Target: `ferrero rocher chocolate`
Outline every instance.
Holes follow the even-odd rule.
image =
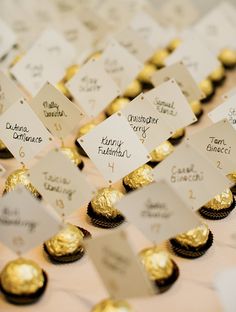
[[[65,96],[69,99],[72,99],[72,97],[69,91],[65,85],[64,82],[60,81],[60,82],[56,84],[56,88]]]
[[[222,50],[219,55],[218,58],[226,68],[230,68],[235,66],[236,64],[236,51],[231,49],[226,48]]]
[[[77,64],[76,64],[69,66],[66,70],[66,72],[64,80],[66,82],[70,80],[78,71],[79,69],[79,65]]]
[[[140,188],[151,183],[154,179],[153,175],[153,171],[152,167],[146,164],[144,164],[144,165],[138,168],[126,176],[125,176],[123,180],[123,184],[127,192],[128,191],[135,190],[135,189]]]
[[[161,144],[150,153],[151,157],[151,162],[157,162],[157,163],[162,161],[163,160],[168,156],[174,151],[174,147],[169,141],[165,141]]]
[[[61,147],[60,151],[67,156],[68,156],[68,157],[74,164],[80,168],[81,168],[83,163],[82,159],[80,155],[74,147]]]
[[[229,208],[232,205],[233,201],[233,195],[229,188],[220,194],[217,195],[207,203],[204,206],[204,207],[209,208],[216,210],[220,210],[225,208]]]
[[[209,235],[210,231],[207,225],[208,224],[203,223],[202,224],[195,228],[185,233],[180,234],[175,237],[176,240],[182,245],[187,247],[189,246],[194,247],[198,247],[203,245],[207,242]]]
[[[18,185],[22,185],[26,187],[35,197],[40,198],[42,197],[31,183],[27,176],[28,170],[29,169],[23,168],[20,169],[18,169],[11,173],[7,178],[5,182],[4,190],[4,194],[6,191],[6,193],[14,190]]]
[[[109,116],[110,116],[115,113],[122,109],[129,104],[130,100],[128,98],[124,97],[119,97],[121,98],[118,98],[113,101],[112,102],[107,108],[106,111],[106,115]]]
[[[183,136],[185,132],[185,129],[183,128],[179,128],[179,129],[174,132],[174,133],[171,137],[172,139],[176,139]]]
[[[221,65],[213,71],[210,75],[209,78],[213,83],[217,84],[224,80],[225,76],[225,70],[223,66]]]
[[[172,52],[181,45],[182,41],[180,38],[173,38],[175,39],[171,40],[167,47],[168,51],[171,52]]]
[[[131,98],[132,99],[134,98],[142,92],[142,87],[140,82],[136,79],[127,87],[127,88],[123,95],[125,97]]]
[[[92,121],[86,124],[81,127],[80,128],[78,132],[77,137],[79,138],[84,135],[86,134],[93,129],[96,125],[96,123]]]
[[[138,80],[142,82],[143,83],[151,83],[151,78],[154,73],[156,70],[156,68],[154,64],[148,63],[146,64],[144,64],[144,66],[142,70],[141,71],[138,76]]]
[[[201,115],[203,111],[202,105],[200,101],[194,101],[190,103],[190,105],[194,114],[198,117],[201,116]]]
[[[165,66],[165,61],[166,59],[169,55],[169,53],[167,49],[161,49],[159,50],[155,53],[151,59],[151,63],[152,63],[159,68],[161,68]]]
[[[214,88],[212,83],[210,79],[206,78],[208,79],[204,79],[199,85],[200,88],[203,93],[205,94],[206,98],[211,96],[214,92]]]
[[[106,299],[97,304],[93,307],[92,312],[131,312],[133,311],[131,307],[126,301],[120,300]]]

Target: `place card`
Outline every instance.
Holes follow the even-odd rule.
[[[187,68],[183,63],[175,63],[175,64],[165,67],[164,68],[157,71],[153,74],[151,80],[154,86],[158,87],[160,84],[171,79],[175,79],[182,92],[187,99],[189,103],[201,99],[205,97],[205,95],[201,93],[201,91],[193,77]]]
[[[84,65],[72,79],[66,85],[73,97],[77,100],[79,104],[83,109],[86,114],[91,117],[96,117],[100,112],[104,110],[106,106],[110,103],[120,94],[120,90],[114,81],[110,76],[105,70],[102,63],[93,59]]]
[[[124,92],[128,86],[135,78],[142,69],[143,67],[142,63],[138,61],[135,57],[116,41],[113,38],[108,44],[104,51],[99,60],[103,65],[108,74],[109,74],[116,83],[120,89],[122,94]]]
[[[229,121],[232,126],[236,129],[236,94],[230,97],[224,102],[220,105],[218,106],[210,112],[208,114],[209,118],[215,123],[225,118]]]
[[[0,199],[0,239],[2,243],[20,255],[42,243],[57,233],[61,228],[60,224],[61,224],[60,220],[49,208],[44,206],[43,203],[31,195],[29,191],[24,186],[18,186],[15,190],[8,193]]]
[[[175,80],[172,79],[165,82],[145,93],[145,97],[154,105],[158,113],[162,115],[165,121],[169,126],[171,131],[174,132],[179,128],[183,128],[192,123],[196,121],[197,119],[192,110],[186,98]]]
[[[122,111],[123,115],[125,115],[130,125],[141,141],[149,152],[153,151],[156,147],[168,139],[172,134],[162,115],[156,109],[152,103],[146,98],[145,94],[142,93],[129,103]]]
[[[122,178],[129,173],[145,163],[150,159],[147,151],[140,141],[138,137],[131,128],[125,116],[119,112],[114,114],[98,125],[87,134],[78,139],[78,142],[86,152],[104,177],[109,183],[113,183]]]
[[[6,111],[10,106],[10,105],[14,103],[22,97],[22,94],[12,80],[5,75],[1,70],[0,73],[0,115]]]
[[[40,120],[31,108],[29,104],[22,98],[10,106],[7,111],[0,116],[0,137],[10,151],[17,160],[21,163],[25,164],[31,160],[45,148],[52,143],[53,139],[51,135],[44,126]]]
[[[220,63],[214,55],[208,48],[198,37],[194,35],[189,38],[182,43],[176,50],[167,57],[165,61],[166,65],[171,65],[177,62],[182,62],[186,66],[196,82],[199,83],[207,77],[216,69],[220,66]]]
[[[78,124],[82,119],[84,115],[77,105],[73,103],[58,90],[53,86],[47,82],[35,97],[34,97],[30,103],[31,107],[44,124],[54,136],[56,136],[62,139],[66,137]]]
[[[1,58],[11,50],[11,49],[17,41],[16,38],[16,36],[12,29],[1,19],[0,20],[0,58]]]
[[[236,132],[227,119],[224,119],[214,124],[195,133],[188,138],[190,144],[195,148],[201,153],[212,161],[218,170],[219,169],[225,175],[234,172],[236,168],[236,148],[235,144],[236,140]]]
[[[213,198],[215,196],[229,187],[230,181],[219,172],[212,163],[212,162],[202,155],[194,148],[188,144],[181,144],[175,151],[153,169],[155,181],[159,181],[164,179],[169,182],[176,192],[192,209],[196,210]]]
[[[2,164],[0,164],[0,177],[4,175],[5,174],[6,170]]]
[[[222,99],[225,100],[229,100],[227,99],[235,95],[236,95],[236,87],[233,88],[229,90],[229,91],[224,94],[223,93]]]
[[[85,177],[72,162],[68,157],[58,150],[57,149],[51,151],[43,158],[38,161],[36,165],[29,170],[29,179],[42,196],[43,196],[44,200],[48,202],[56,209],[57,213],[63,217],[68,215],[76,209],[81,207],[90,201],[94,191],[87,181]]]
[[[149,240],[155,244],[159,244],[168,239],[174,237],[179,233],[183,233],[196,227],[200,224],[200,220],[197,216],[183,200],[179,196],[176,192],[164,179],[163,181],[155,182],[136,191],[130,193],[126,196],[118,203],[114,206],[120,210],[127,220],[137,226]],[[133,209],[134,205],[136,209]]]
[[[111,297],[114,299],[122,299],[136,297],[141,297],[153,295],[155,293],[154,288],[147,276],[141,264],[131,247],[125,232],[123,231],[116,231],[109,234],[97,237],[86,241],[86,249],[98,273]]]

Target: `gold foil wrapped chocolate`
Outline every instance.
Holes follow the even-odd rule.
[[[206,97],[211,95],[214,91],[214,88],[212,83],[210,79],[206,78],[208,79],[204,79],[199,85],[199,86],[201,90],[205,95]]]
[[[131,312],[133,311],[129,304],[126,301],[120,300],[106,299],[97,304],[93,307],[92,312]]]
[[[107,115],[110,116],[115,113],[122,109],[129,104],[130,100],[128,98],[124,97],[119,97],[121,98],[118,98],[111,102],[111,104],[107,107],[106,112]]]
[[[160,249],[160,247],[154,246],[155,247],[148,248],[141,251],[139,255],[144,266],[151,280],[163,279],[167,278],[172,275],[174,266],[170,256],[166,251]]]
[[[151,159],[151,161],[156,162],[160,162],[166,158],[168,156],[174,151],[174,147],[169,141],[165,141],[161,144],[150,153]]]
[[[169,55],[169,53],[167,49],[161,49],[159,50],[155,53],[151,59],[151,63],[152,63],[159,68],[164,67],[165,65],[165,61],[166,59]]]
[[[29,295],[36,292],[40,288],[42,287],[45,281],[42,269],[38,265],[38,264],[31,260],[22,258],[17,259],[12,261],[7,264],[3,269],[0,276],[1,285],[6,292],[11,293],[17,295]]]
[[[144,66],[142,70],[141,71],[138,76],[138,80],[145,83],[151,83],[151,78],[154,73],[156,70],[156,66],[154,64],[148,63],[146,64],[144,64]]]
[[[68,223],[62,230],[50,239],[49,240],[45,242],[48,251],[51,255],[58,256],[62,256],[64,255],[73,253],[79,250],[83,251],[82,240],[83,242],[84,235],[82,231],[77,227],[74,225]]]
[[[176,139],[181,137],[184,136],[185,132],[185,129],[183,128],[179,128],[179,129],[175,131],[173,135],[171,137],[172,139]]]
[[[56,84],[56,88],[65,96],[70,99],[72,98],[72,97],[69,91],[65,85],[66,84],[62,81],[60,81],[60,82]]]
[[[182,40],[179,38],[175,38],[171,40],[167,47],[168,51],[172,52],[182,44]]]
[[[223,66],[221,65],[213,71],[210,75],[209,78],[211,81],[216,82],[221,81],[225,76],[225,70]]]
[[[223,65],[231,67],[232,66],[236,65],[236,51],[231,49],[226,48],[222,50],[219,55],[218,58],[223,64]]]
[[[128,186],[132,189],[136,189],[142,187],[151,183],[154,179],[153,174],[153,170],[149,165],[145,164],[144,165],[138,168],[126,176],[124,178],[124,184]]]
[[[0,140],[0,150],[5,149],[6,149],[6,147],[2,140]]]
[[[96,123],[92,121],[90,122],[85,124],[81,127],[80,128],[78,134],[77,133],[78,138],[79,138],[84,135],[88,133],[90,131],[95,127],[96,127]]]
[[[209,235],[210,232],[208,227],[207,224],[203,223],[202,224],[195,228],[185,233],[180,234],[175,237],[176,240],[184,246],[188,247],[189,246],[194,247],[198,247],[205,244],[207,242]]]
[[[81,165],[82,159],[80,155],[77,151],[76,148],[72,147],[63,147],[60,149],[63,154],[65,154],[77,167],[80,163]]]
[[[113,218],[121,214],[114,206],[123,196],[123,193],[113,188],[109,187],[107,188],[102,188],[98,190],[96,194],[91,201],[91,205],[93,209],[97,214],[101,214],[106,217]]]
[[[35,197],[40,197],[40,195],[33,185],[31,183],[27,176],[28,170],[29,169],[23,168],[16,170],[9,175],[5,181],[4,192],[9,192],[14,190],[18,185],[22,185],[26,187]]]
[[[190,103],[190,105],[194,114],[197,116],[202,112],[202,105],[200,101],[194,101]]]
[[[124,97],[133,98],[134,98],[142,92],[142,87],[140,82],[136,79],[127,87],[127,88],[123,95]]]
[[[223,193],[217,195],[207,203],[203,206],[206,208],[210,208],[216,210],[220,210],[225,208],[229,208],[232,205],[233,201],[233,195],[230,189],[226,189],[226,190],[222,192]]]
[[[65,82],[69,81],[78,71],[79,69],[79,65],[77,64],[75,64],[70,66],[66,69],[66,73],[64,79]]]

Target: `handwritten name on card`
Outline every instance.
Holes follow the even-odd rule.
[[[36,96],[32,99],[31,103],[31,107],[44,124],[50,131],[54,136],[61,138],[65,138],[78,124],[84,115],[77,105],[73,103],[59,91],[53,86],[49,83],[46,83]]]
[[[93,194],[93,188],[88,183],[84,176],[72,162],[68,157],[58,150],[52,150],[33,167],[29,171],[29,178],[32,183],[37,189],[47,202],[48,202],[55,208],[59,215],[65,216],[89,202]]]
[[[162,115],[158,113],[156,109],[153,105],[145,96],[146,95],[142,93],[129,103],[122,111],[122,112],[126,117],[130,125],[138,136],[141,141],[150,153],[153,150],[159,145],[166,140],[171,136],[171,132],[168,125],[166,124]]]
[[[0,115],[6,111],[10,106],[10,105],[14,103],[22,97],[22,95],[18,88],[17,87],[11,79],[7,77],[4,73],[0,71]]]
[[[3,196],[0,201],[0,239],[4,244],[17,253],[21,254],[33,248],[55,234],[60,230],[60,221],[56,215],[55,215],[38,200],[33,197],[22,185],[15,190]]]
[[[129,85],[142,69],[142,63],[140,62],[125,48],[113,39],[109,43],[105,49],[99,61],[101,61],[104,67],[107,72],[117,84],[121,91],[122,94]]]
[[[153,243],[158,244],[168,239],[177,235],[177,234],[185,232],[199,225],[199,220],[195,214],[183,201],[171,186],[166,181],[159,181],[151,184],[137,191],[130,193],[115,206],[126,216],[128,221],[136,225]],[[135,205],[135,209],[131,208]]]
[[[120,94],[120,91],[117,85],[105,70],[101,62],[95,60],[91,60],[82,67],[79,71],[67,84],[68,89],[78,102],[88,116],[92,117],[96,117],[100,112]]]
[[[167,57],[166,61],[166,65],[171,65],[177,62],[182,62],[188,69],[196,82],[199,83],[211,74],[214,70],[220,66],[220,63],[215,56],[211,52],[205,44],[196,36],[189,38],[182,43],[171,55]]]
[[[229,122],[225,119],[216,123],[193,134],[189,139],[189,143],[195,147],[201,153],[202,153],[214,163],[217,169],[221,170],[224,175],[226,175],[235,171],[236,165],[236,148],[235,144],[236,138],[236,133],[234,129]]]
[[[154,294],[153,286],[149,281],[138,259],[134,254],[124,231],[116,231],[108,235],[97,237],[86,242],[87,251],[92,261],[109,293],[113,298],[122,299],[133,297],[139,297],[148,296]]]
[[[22,98],[9,107],[8,110],[0,116],[0,136],[3,141],[7,147],[18,161],[25,164],[32,159],[47,146],[52,143],[53,139],[51,135],[44,126],[40,120],[31,108],[29,104]]]
[[[138,138],[130,126],[125,116],[118,112],[105,120],[93,129],[87,134],[78,139],[78,141],[105,178],[109,183],[113,183],[122,178],[129,173],[148,161],[150,157],[147,151]]]
[[[10,51],[14,44],[16,44],[16,36],[14,32],[8,26],[4,21],[0,19],[0,58],[2,57]]]
[[[220,193],[227,188],[230,184],[229,180],[222,175],[209,160],[188,144],[182,144],[167,158],[158,165],[154,170],[154,175],[156,182],[164,179],[171,184],[171,185],[182,199],[194,210],[198,209],[216,195]]]
[[[174,64],[163,68],[163,69],[156,71],[153,75],[151,80],[154,86],[158,87],[160,84],[171,79],[175,79],[182,92],[187,99],[189,103],[194,102],[192,101],[198,100],[204,97],[204,95],[202,94],[200,89],[197,84],[193,78],[193,77],[185,65],[181,63],[176,63]]]
[[[197,119],[192,110],[190,106],[178,85],[174,79],[172,79],[163,83],[157,87],[145,93],[145,97],[154,105],[158,113],[160,113],[173,132],[180,128],[185,127],[190,124],[196,121]]]

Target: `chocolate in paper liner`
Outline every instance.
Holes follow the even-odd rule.
[[[172,260],[171,260],[173,264],[173,271],[171,275],[167,278],[160,279],[156,280],[154,280],[154,284],[155,284],[159,291],[159,293],[162,293],[168,290],[178,278],[179,276],[179,269],[176,263]]]
[[[221,209],[220,210],[210,209],[212,208],[207,208],[203,207],[198,210],[199,214],[203,217],[210,220],[219,220],[224,218],[228,216],[235,207],[235,199],[233,196],[233,201],[230,207]]]
[[[9,159],[14,157],[10,151],[6,148],[2,148],[4,149],[0,149],[0,159]]]

